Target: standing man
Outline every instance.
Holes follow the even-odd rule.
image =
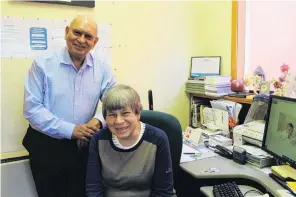
[[[88,154],[88,146],[83,146],[96,131],[102,128],[103,118],[101,113],[95,114],[98,103],[108,89],[116,84],[115,78],[111,68],[88,52],[94,48],[99,39],[97,35],[97,23],[92,19],[85,16],[77,16],[65,30],[65,38],[67,45],[65,49],[37,58],[33,63],[29,71],[25,81],[24,116],[29,122],[29,127],[23,140],[23,144],[28,151],[31,169],[39,197],[81,197],[85,196],[85,187],[86,169]]]

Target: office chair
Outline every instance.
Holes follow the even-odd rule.
[[[180,123],[177,118],[169,114],[161,112],[149,110],[143,110],[141,114],[140,122],[146,123],[156,127],[164,131],[166,134],[168,138],[169,142],[172,161],[173,172],[174,180],[174,187],[176,191],[178,188],[177,177],[179,172],[179,168],[182,149],[183,140],[182,139],[182,129]]]

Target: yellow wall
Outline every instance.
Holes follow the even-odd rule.
[[[87,14],[92,16],[100,23],[112,23],[112,66],[115,70],[119,82],[131,85],[139,92],[145,109],[148,109],[147,91],[152,88],[153,92],[155,110],[171,113],[179,119],[184,129],[189,121],[189,100],[184,90],[190,67],[190,57],[194,56],[217,55],[222,55],[222,74],[230,75],[231,49],[231,2],[115,2],[97,2],[94,9],[71,6],[23,2],[2,2],[2,16],[12,16],[30,18],[65,19],[71,19],[78,14]],[[1,126],[2,140],[14,144],[19,144],[18,149],[22,149],[21,140],[28,123],[22,118],[23,88],[23,81],[32,59],[1,59],[1,73],[2,97],[1,104],[2,122]]]

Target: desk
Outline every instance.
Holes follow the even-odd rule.
[[[250,180],[260,185],[266,189],[266,191],[277,197],[279,196],[276,190],[285,189],[273,180],[265,173],[257,169],[253,168],[248,165],[241,165],[236,163],[231,160],[224,158],[220,156],[208,158],[202,160],[198,160],[190,162],[180,164],[181,169],[197,179],[201,180],[202,179],[241,179]],[[204,170],[208,170],[210,168],[216,168],[220,171],[214,172],[204,172]]]

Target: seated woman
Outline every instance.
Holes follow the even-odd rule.
[[[171,157],[168,139],[164,131],[150,125],[140,122],[140,118],[142,107],[139,96],[135,90],[128,86],[124,85],[117,85],[107,91],[103,99],[103,115],[106,121],[107,127],[96,133],[92,138],[90,144],[88,166],[87,170],[86,191],[88,197],[150,197],[148,196],[166,197],[173,196],[173,177]]]

